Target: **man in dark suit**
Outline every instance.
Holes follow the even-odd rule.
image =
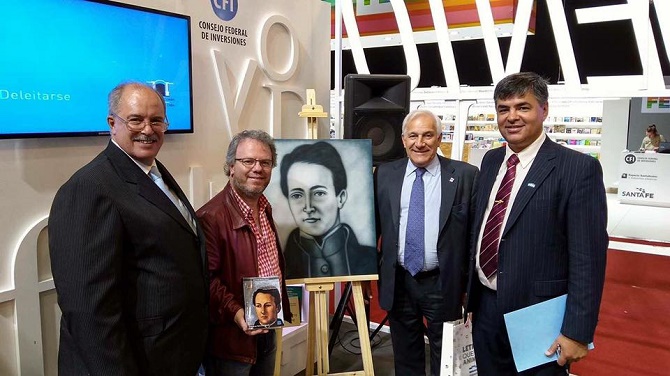
[[[601,167],[597,159],[552,142],[544,133],[543,123],[548,113],[548,97],[547,82],[535,73],[516,73],[499,81],[494,93],[499,131],[507,142],[507,146],[489,151],[483,159],[476,203],[476,224],[467,310],[472,312],[474,349],[479,373],[483,375],[517,375],[502,314],[562,295],[567,293],[567,304],[560,335],[546,352],[547,356],[559,352],[559,360],[519,373],[523,375],[567,375],[567,365],[586,356],[588,343],[592,341],[597,321],[604,280],[608,236],[606,232],[606,200]]]
[[[203,357],[206,343],[208,316],[207,306],[208,286],[204,238],[194,219],[196,215],[186,197],[166,168],[155,158],[161,147],[168,124],[164,98],[153,89],[140,83],[125,83],[110,91],[108,121],[112,138],[106,149],[69,179],[56,194],[50,213],[48,229],[52,271],[62,315],[60,328],[59,375],[195,375]]]
[[[425,355],[424,332],[428,336],[430,348],[430,368],[433,375],[439,375],[443,322],[460,319],[466,283],[469,243],[472,221],[474,191],[478,169],[466,163],[444,158],[436,155],[441,139],[441,122],[431,111],[417,110],[407,115],[402,124],[402,140],[408,157],[381,165],[375,170],[375,201],[377,234],[380,239],[381,255],[379,288],[380,306],[388,311],[394,352],[395,374],[400,375],[425,375]]]

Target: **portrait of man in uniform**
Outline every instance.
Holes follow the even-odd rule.
[[[376,274],[376,249],[374,245],[374,214],[373,210],[371,154],[369,140],[277,140],[279,167],[279,187],[281,195],[273,206],[276,218],[291,218],[284,226],[278,223],[278,228],[287,230],[283,249],[286,262],[286,279]],[[370,229],[370,231],[356,231],[354,229]],[[283,141],[288,144],[284,149]]]

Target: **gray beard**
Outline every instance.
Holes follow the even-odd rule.
[[[259,190],[251,190],[240,184],[235,180],[232,180],[233,186],[240,196],[251,199],[258,199],[262,194],[265,188],[265,187]]]

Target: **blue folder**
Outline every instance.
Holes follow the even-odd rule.
[[[517,371],[519,372],[559,359],[556,353],[549,357],[544,354],[559,335],[565,312],[567,294],[511,312],[504,314],[504,318]],[[588,349],[594,348],[592,342]]]

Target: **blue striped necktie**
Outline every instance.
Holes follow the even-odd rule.
[[[404,256],[404,261],[405,269],[413,276],[420,272],[423,268],[424,264],[425,244],[425,222],[424,183],[422,178],[427,169],[418,167],[415,171],[416,176],[412,186],[408,211],[408,219],[406,229]]]
[[[197,233],[195,223],[187,208],[185,206],[178,198],[174,192],[170,190],[168,186],[165,183],[160,172],[154,164],[151,168],[149,175],[154,182],[166,195],[172,202],[179,211],[191,228],[195,234]]]

